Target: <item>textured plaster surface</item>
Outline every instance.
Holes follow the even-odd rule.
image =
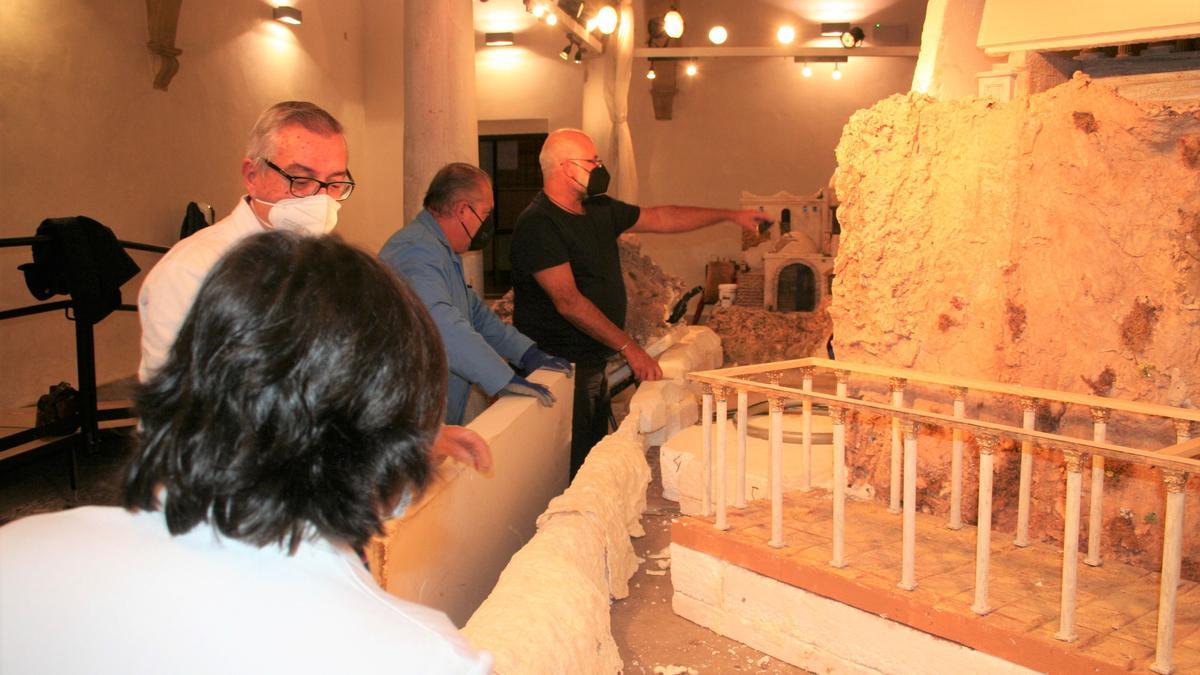
[[[831,309],[837,358],[1191,408],[1200,396],[1200,107],[1129,101],[1080,75],[1058,88],[1005,103],[973,98],[939,101],[917,94],[893,96],[853,115],[839,144],[836,180],[842,230]],[[1105,555],[1156,566],[1160,555],[1164,488],[1158,471],[1109,461],[1103,515]],[[1061,541],[1064,485],[1061,455],[1039,451],[1035,454],[1031,534],[1036,540]],[[848,425],[852,483],[867,482],[886,500],[889,422],[855,418]],[[948,491],[949,439],[922,433],[918,507],[942,513]],[[1116,416],[1109,422],[1109,440],[1138,447],[1169,445],[1175,432],[1166,425]],[[1010,528],[1015,514],[1018,457],[1008,446],[997,453],[997,526]],[[1039,430],[1072,429],[1087,437],[1091,422],[1086,410],[1041,406],[1037,412]],[[970,399],[967,415],[1020,420],[1018,403]],[[1200,519],[1191,502],[1186,519],[1185,575],[1195,568],[1200,549]],[[975,497],[975,447],[968,441],[965,504],[968,520]],[[949,411],[949,397],[932,394],[917,405]],[[1091,492],[1085,479],[1084,512]],[[1080,537],[1086,542],[1086,516]]]

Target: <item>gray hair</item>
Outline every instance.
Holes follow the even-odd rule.
[[[489,175],[478,167],[467,163],[454,162],[440,168],[431,181],[423,200],[424,208],[439,215],[445,214],[451,205],[471,192],[477,191],[480,185],[491,186]]]
[[[261,166],[263,159],[274,156],[277,148],[277,137],[279,132],[287,126],[298,125],[314,133],[327,136],[344,133],[343,126],[329,113],[315,104],[304,101],[283,101],[268,108],[259,117],[252,129],[247,147],[246,156]]]

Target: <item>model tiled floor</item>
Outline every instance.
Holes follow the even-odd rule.
[[[785,496],[785,547],[778,549],[768,546],[770,514],[769,502],[754,502],[744,510],[730,509],[728,532],[715,531],[711,518],[687,517],[678,519],[673,526],[673,541],[815,593],[897,620],[919,629],[997,655],[1037,670],[1056,672],[1147,672],[1154,656],[1159,586],[1159,573],[1110,561],[1096,568],[1078,563],[1077,640],[1068,644],[1058,639],[1062,550],[1037,542],[1025,548],[1014,547],[1010,534],[992,531],[988,603],[992,611],[983,617],[971,611],[975,590],[975,528],[968,525],[957,531],[946,529],[944,518],[917,513],[916,574],[918,585],[912,592],[898,588],[901,565],[901,515],[889,514],[883,503],[848,501],[846,512],[846,568],[831,568],[832,502],[827,492],[793,493]],[[1200,592],[1194,582],[1184,580],[1179,589],[1174,663],[1177,673],[1200,672]]]

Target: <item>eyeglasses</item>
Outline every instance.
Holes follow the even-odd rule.
[[[564,161],[579,162],[586,162],[591,163],[593,169],[598,167],[603,166],[604,162],[598,158],[568,158]]]
[[[490,212],[487,217],[481,217],[480,215],[473,207],[469,202],[464,202],[468,208],[477,219],[481,227],[485,226],[485,223],[491,219],[492,214]]]
[[[292,176],[268,159],[261,158],[265,164],[289,181],[289,193],[295,197],[306,197],[316,195],[322,188],[332,198],[338,201],[344,201],[350,196],[356,186],[352,179],[348,181],[336,181],[326,182],[313,178]]]

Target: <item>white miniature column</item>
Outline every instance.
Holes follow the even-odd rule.
[[[1017,525],[1014,545],[1020,547],[1026,547],[1028,543],[1032,474],[1032,443],[1024,439],[1021,443],[1021,457],[1018,508]],[[1036,422],[1036,412],[1037,398],[1022,395],[1020,399],[1023,412],[1023,430],[1034,430]]]
[[[1174,422],[1177,438],[1177,443],[1183,443],[1191,439],[1191,422],[1187,420],[1176,419]]]
[[[778,396],[771,396],[769,400],[770,422],[769,434],[770,450],[770,473],[771,510],[772,517],[770,546],[778,548],[783,546],[783,491],[782,487],[783,453],[782,443],[783,429],[783,398]]]
[[[844,398],[847,396],[847,384],[850,374],[849,370],[841,369],[835,371],[836,381],[837,379],[836,392],[836,396]]]
[[[829,411],[832,423],[833,459],[833,534],[831,566],[838,568],[846,567],[844,552],[846,476],[845,451],[845,425],[846,409],[839,407],[831,407]]]
[[[1173,662],[1177,593],[1180,578],[1185,498],[1184,491],[1188,475],[1184,472],[1163,471],[1163,477],[1167,490],[1163,551],[1159,601],[1155,660],[1150,667],[1152,671],[1164,675],[1172,673],[1174,669]]]
[[[746,490],[746,461],[748,426],[748,392],[744,389],[738,389],[737,396],[737,405],[738,449],[735,498],[735,507],[740,509],[746,506],[745,496]]]
[[[917,423],[905,420],[904,438],[903,512],[902,559],[902,575],[899,587],[905,590],[914,590],[917,585],[915,578],[915,532],[917,465]]]
[[[729,529],[727,522],[727,432],[728,428],[727,389],[717,385],[713,390],[716,401],[716,478],[717,511],[714,527],[719,530],[725,530]]]
[[[963,431],[955,428],[952,432],[951,496],[948,529],[957,530],[962,528],[962,511],[961,507],[962,497],[963,447]],[[952,386],[954,401],[954,418],[965,418],[965,399],[967,391],[966,387],[958,386]]]
[[[1064,454],[1067,471],[1067,484],[1065,508],[1064,547],[1062,569],[1061,603],[1060,610],[1060,627],[1055,636],[1059,640],[1071,642],[1077,639],[1075,620],[1078,562],[1078,544],[1080,521],[1082,472],[1082,456],[1080,452],[1066,450]]]
[[[708,518],[712,513],[711,495],[712,487],[712,441],[713,389],[711,385],[704,383],[702,401],[702,515]]]
[[[993,480],[993,454],[998,444],[998,437],[986,435],[976,437],[980,455],[976,563],[974,601],[971,608],[976,614],[985,615],[991,611],[988,602],[988,595],[990,556],[990,538],[992,519]]]
[[[1105,466],[1105,458],[1098,454],[1093,454],[1092,459],[1091,485],[1089,509],[1088,552],[1083,562],[1090,566],[1100,566],[1102,562],[1100,551],[1102,527]],[[1106,425],[1111,410],[1093,406],[1091,413],[1094,425],[1093,440],[1098,443],[1106,443]]]
[[[807,493],[812,490],[811,478],[812,470],[812,400],[806,397],[802,403],[802,469],[800,490]],[[802,391],[812,393],[814,367],[801,367],[802,379]]]
[[[902,422],[899,417],[892,417],[892,443],[890,461],[889,512],[895,514],[900,513],[901,505],[901,484],[902,480],[901,465],[901,452]],[[906,383],[905,378],[893,377],[890,381],[893,407],[902,407],[904,403],[904,390]]]

